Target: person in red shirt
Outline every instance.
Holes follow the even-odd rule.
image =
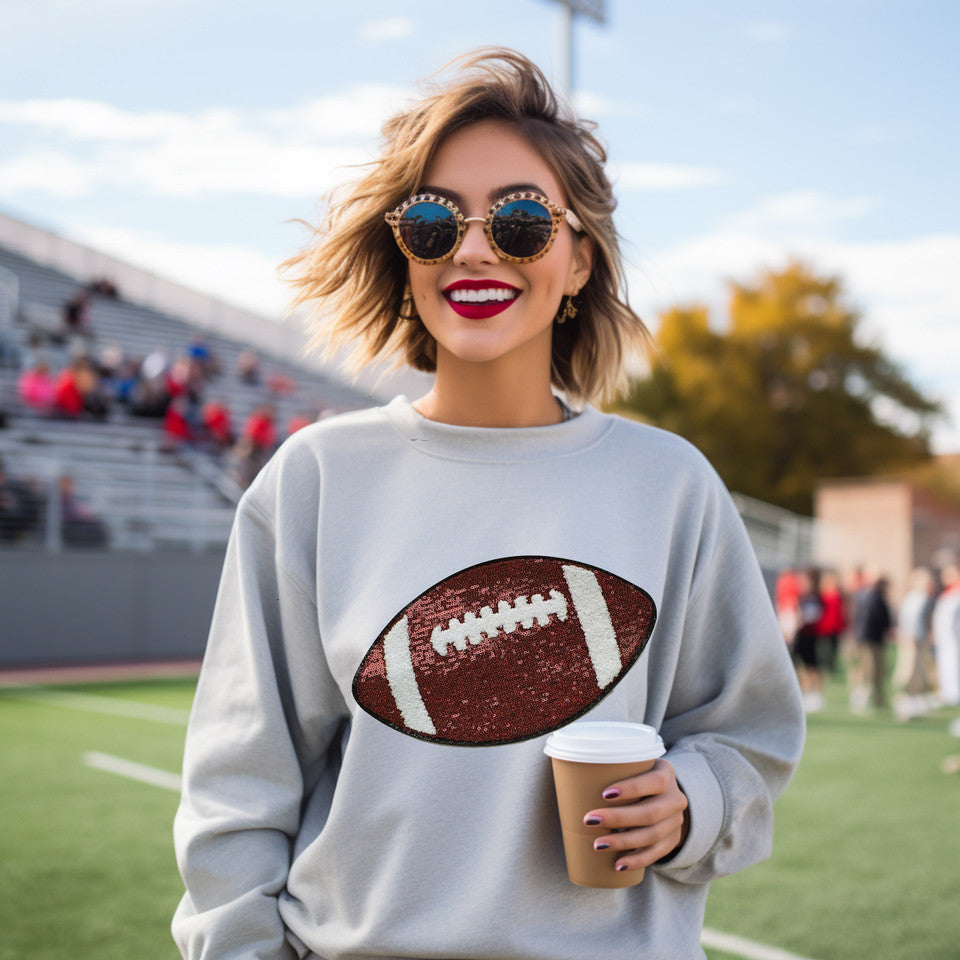
[[[84,408],[84,400],[77,381],[75,367],[71,365],[63,369],[56,378],[54,389],[54,398],[55,408],[58,413],[76,417],[82,413]]]
[[[817,624],[817,633],[826,648],[823,660],[828,670],[832,673],[836,671],[840,635],[845,632],[847,625],[845,606],[845,599],[841,590],[838,575],[832,571],[825,571],[822,575],[820,592],[823,605],[823,613]]]
[[[205,404],[202,411],[202,422],[208,440],[217,446],[224,449],[232,445],[235,439],[232,422],[229,410],[221,400],[214,400]]]
[[[798,625],[798,609],[800,593],[799,581],[796,571],[789,567],[782,570],[778,577],[775,588],[775,600],[777,616],[785,640],[788,644],[792,644]]]
[[[173,399],[168,406],[164,416],[163,428],[165,443],[168,448],[175,449],[185,444],[191,444],[195,438],[188,416],[188,403],[184,397],[180,396]]]
[[[258,452],[265,453],[272,452],[277,443],[277,434],[274,408],[268,404],[264,404],[254,410],[246,420],[242,434],[251,441]]]

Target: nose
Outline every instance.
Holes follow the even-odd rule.
[[[496,263],[500,260],[489,243],[483,229],[484,219],[480,217],[465,218],[466,228],[462,242],[453,259],[455,264],[459,265],[468,266],[472,264]]]

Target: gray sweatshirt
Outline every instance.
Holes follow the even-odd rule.
[[[182,955],[193,960],[412,958],[492,960],[680,960],[703,957],[699,939],[709,880],[753,865],[771,852],[773,802],[795,770],[803,743],[803,716],[794,675],[749,540],[722,483],[700,454],[677,436],[588,409],[561,425],[516,429],[465,428],[427,421],[401,397],[386,407],[336,417],[301,430],[283,445],[239,504],[185,746],[183,799],[175,823],[176,850],[186,889],[172,927]],[[587,889],[567,880],[544,735],[576,717],[649,723],[660,731],[689,803],[690,833],[678,854],[627,890]]]

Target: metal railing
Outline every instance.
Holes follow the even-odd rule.
[[[30,525],[15,536],[2,539],[3,547],[34,546],[55,553],[72,546],[144,552],[169,547],[199,552],[223,547],[228,537],[235,511],[235,483],[210,462],[203,469],[161,451],[158,444],[137,445],[127,462],[101,463],[67,455],[55,448],[46,450],[25,439],[6,436],[0,440],[6,475],[28,492],[34,514]],[[86,545],[84,541],[84,525],[66,512],[65,481],[75,489],[75,502],[89,519]],[[112,448],[114,452],[123,450],[122,444]],[[188,459],[200,462],[200,455]]]
[[[814,561],[815,522],[812,518],[801,516],[771,504],[740,494],[732,493],[732,498],[743,521],[762,567],[770,569],[811,565]]]

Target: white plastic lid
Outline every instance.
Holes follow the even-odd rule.
[[[547,739],[544,749],[545,754],[555,758],[577,762],[594,763],[620,763],[655,759],[665,754],[665,747],[655,728],[644,724],[610,721],[577,721],[552,733]]]

